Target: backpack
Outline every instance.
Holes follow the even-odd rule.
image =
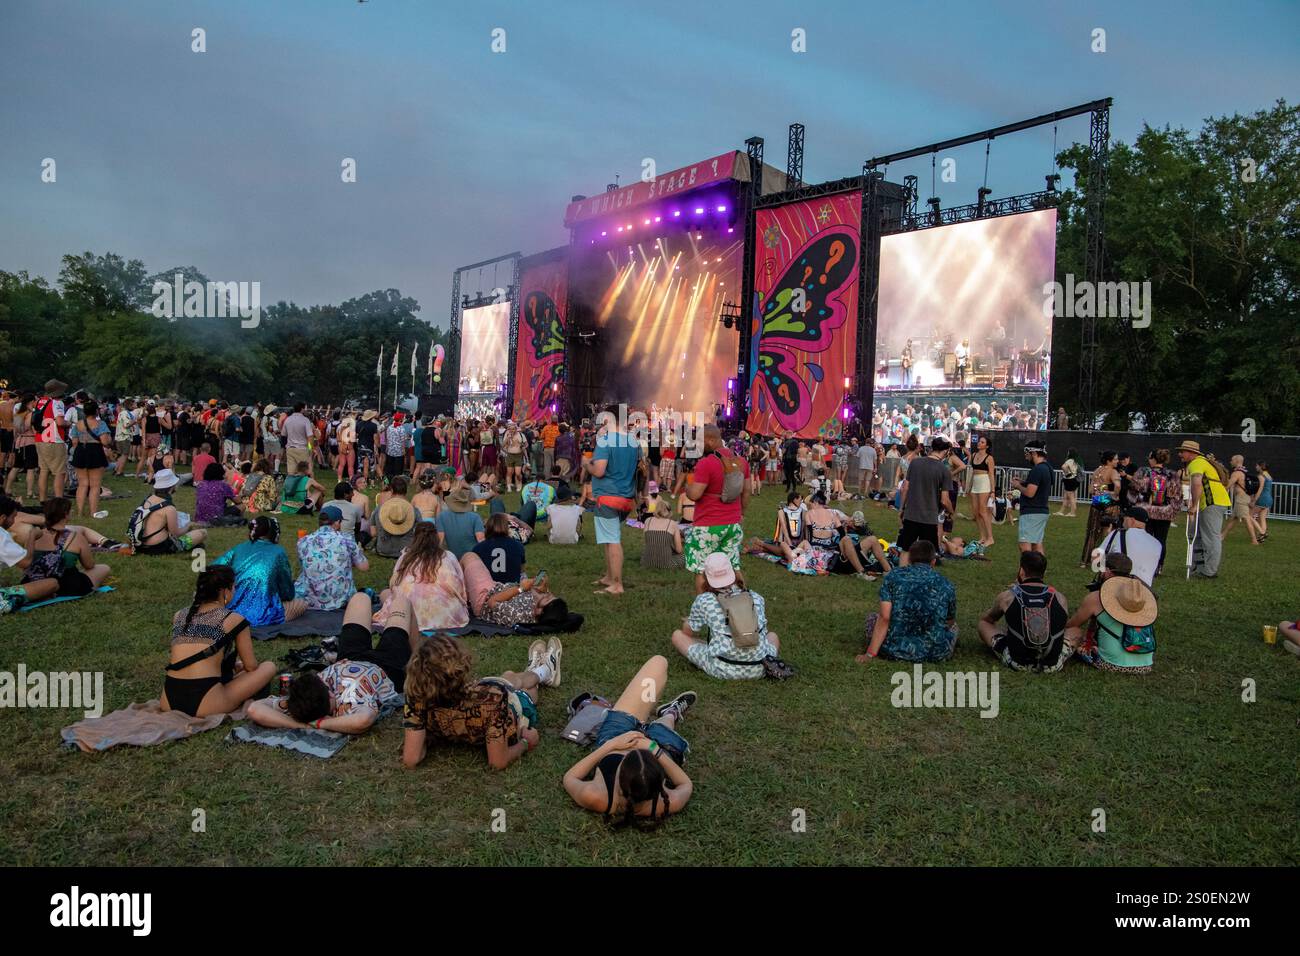
[[[759,628],[755,605],[750,591],[742,590],[733,593],[714,595],[725,614],[733,644],[739,649],[749,649],[758,646],[760,639]]]
[[[741,458],[733,454],[725,456],[718,452],[714,452],[721,464],[723,472],[723,479],[720,497],[723,503],[731,503],[741,498],[745,485],[745,476]]]
[[[1052,587],[1040,584],[1032,592],[1018,582],[1011,589],[1013,600],[1006,613],[1008,633],[1016,637],[1038,661],[1043,661],[1051,651],[1063,638],[1068,616],[1056,598],[1056,593]]]
[[[1148,499],[1150,504],[1156,506],[1166,506],[1169,502],[1169,477],[1167,473],[1153,470],[1150,476],[1149,483]]]
[[[1156,640],[1153,623],[1139,627],[1131,625],[1122,625],[1122,630],[1118,634],[1099,623],[1098,627],[1117,639],[1126,652],[1136,654],[1153,654],[1156,649]]]
[[[163,502],[152,506],[145,505],[147,498],[134,510],[129,519],[126,533],[127,541],[133,548],[140,548],[143,544],[144,526],[149,515],[166,506]]]
[[[1247,494],[1253,496],[1260,490],[1260,480],[1257,474],[1247,472],[1244,479],[1244,487]]]

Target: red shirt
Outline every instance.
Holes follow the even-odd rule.
[[[716,454],[729,458],[738,457],[726,449],[720,449],[718,453],[705,455],[698,461],[693,474],[693,483],[705,484],[705,491],[696,503],[693,526],[698,527],[738,524],[742,522],[742,497],[737,497],[733,502],[725,503],[720,499],[724,481],[724,469]],[[747,461],[738,458],[743,475],[748,479],[749,471]]]
[[[192,467],[195,482],[203,479],[203,475],[206,469],[207,465],[215,463],[216,459],[210,455],[199,453],[194,456]]]

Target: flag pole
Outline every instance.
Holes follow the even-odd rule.
[[[377,366],[378,382],[377,412],[382,413],[382,386],[383,374],[382,370],[383,366],[383,346],[381,343],[381,349]]]

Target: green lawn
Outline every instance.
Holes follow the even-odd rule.
[[[565,638],[564,686],[542,696],[543,746],[504,772],[488,771],[482,751],[444,748],[413,772],[399,768],[400,720],[390,719],[327,761],[250,745],[227,745],[223,728],[180,743],[88,756],[60,748],[58,730],[81,715],[65,711],[9,710],[0,716],[0,862],[8,864],[940,864],[1119,865],[1294,864],[1300,855],[1296,794],[1300,661],[1260,640],[1260,624],[1295,616],[1300,526],[1277,521],[1267,544],[1253,549],[1240,528],[1231,536],[1219,581],[1189,583],[1175,572],[1158,584],[1162,603],[1156,673],[1147,679],[1105,674],[1072,664],[1059,676],[1031,676],[1000,670],[1001,714],[991,720],[971,710],[895,709],[890,705],[892,662],[856,665],[864,619],[879,587],[850,577],[807,578],[747,557],[748,580],[766,597],[770,622],[800,675],[790,682],[717,682],[675,657],[668,638],[693,596],[688,575],[639,570],[639,532],[627,530],[629,590],[620,600],[589,593],[602,564],[597,547],[529,546],[529,567],[550,569],[554,589],[588,618],[580,633]],[[558,738],[568,697],[584,689],[615,696],[644,659],[657,652],[670,658],[669,694],[695,688],[701,700],[680,728],[694,748],[687,768],[697,787],[687,811],[652,832],[615,832],[601,817],[577,809],[562,791],[561,775],[581,752]],[[0,620],[0,670],[104,670],[108,710],[160,694],[170,615],[192,599],[190,559],[110,556],[117,592]],[[957,584],[961,637],[951,670],[991,670],[996,666],[975,635],[975,620],[1017,567],[1013,527],[1004,526],[989,563],[951,562],[942,571]],[[1085,520],[1053,518],[1048,531],[1049,578],[1077,604],[1088,574],[1075,566]],[[482,676],[525,664],[526,638],[472,639]],[[96,527],[120,538],[141,485],[116,481],[127,494]],[[769,533],[780,495],[771,488],[750,507],[748,531]],[[241,529],[222,529],[209,541],[212,558],[243,538]],[[393,562],[374,558],[362,583],[381,587]],[[892,513],[871,504],[867,512],[877,532],[892,533]],[[281,655],[299,642],[259,644],[260,655]],[[286,543],[313,520],[285,519]],[[190,831],[194,808],[206,810],[206,833]],[[1093,808],[1106,810],[1106,832],[1092,832]],[[807,832],[791,832],[794,810],[806,811]],[[1173,529],[1175,569],[1182,559],[1182,528]],[[1242,683],[1255,681],[1257,702],[1242,703]],[[497,807],[505,811],[506,833],[490,827]],[[180,491],[181,508],[192,506],[192,490]]]

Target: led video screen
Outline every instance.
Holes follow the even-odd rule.
[[[508,300],[465,310],[462,314],[462,332],[460,370],[460,393],[474,393],[495,391],[507,381],[509,330],[512,305]]]

